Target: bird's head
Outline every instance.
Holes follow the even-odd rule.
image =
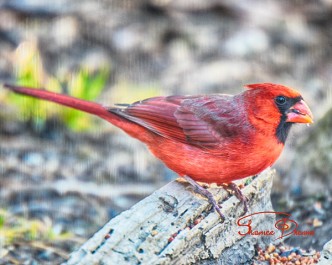
[[[287,137],[291,125],[295,123],[304,123],[308,124],[313,123],[313,116],[308,106],[303,99],[299,92],[291,88],[282,85],[267,83],[263,83],[261,84],[251,84],[246,86],[247,90],[245,93],[248,99],[250,112],[253,114],[251,121],[254,126],[260,124],[261,127],[267,124],[272,124],[275,130],[276,136],[280,142],[284,143]]]

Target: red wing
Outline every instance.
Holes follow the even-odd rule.
[[[234,105],[232,96],[220,95],[213,95],[211,96],[181,96],[159,97],[149,99],[134,103],[124,108],[116,108],[110,109],[110,111],[142,126],[166,138],[198,146],[209,148],[219,144],[228,137],[236,135],[236,131],[233,126],[238,127],[239,123],[238,119],[233,117],[234,113]]]

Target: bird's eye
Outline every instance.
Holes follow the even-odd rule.
[[[282,96],[278,96],[275,98],[275,102],[279,105],[284,105],[285,104],[287,100],[286,97]]]

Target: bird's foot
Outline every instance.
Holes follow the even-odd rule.
[[[188,183],[189,182],[194,188],[194,190],[197,194],[198,193],[207,198],[210,203],[211,203],[213,207],[217,212],[223,221],[224,219],[225,221],[225,216],[223,215],[219,206],[215,199],[214,200],[213,194],[206,189],[201,186],[195,181],[188,176],[184,176],[184,177]]]
[[[244,207],[244,214],[246,214],[247,213],[249,208],[248,205],[248,199],[241,191],[241,190],[235,183],[231,182],[230,183],[219,185],[222,186],[226,189],[229,189],[233,191],[234,193],[234,194],[241,203],[243,203]]]

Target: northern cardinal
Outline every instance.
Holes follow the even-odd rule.
[[[240,190],[232,181],[257,174],[273,164],[277,159],[282,151],[289,131],[293,123],[313,123],[313,115],[299,92],[286,86],[269,83],[247,85],[245,91],[236,95],[225,95],[221,94],[207,95],[155,97],[136,102],[132,104],[106,107],[99,104],[44,90],[8,85],[4,86],[14,92],[51,101],[96,115],[106,120],[147,145],[151,152],[171,169],[184,178],[195,187],[195,191],[207,197],[221,217],[224,218],[217,203],[210,192],[199,185],[196,181],[221,185],[226,184],[235,191],[235,195],[245,204],[245,212],[247,208],[247,202]]]

